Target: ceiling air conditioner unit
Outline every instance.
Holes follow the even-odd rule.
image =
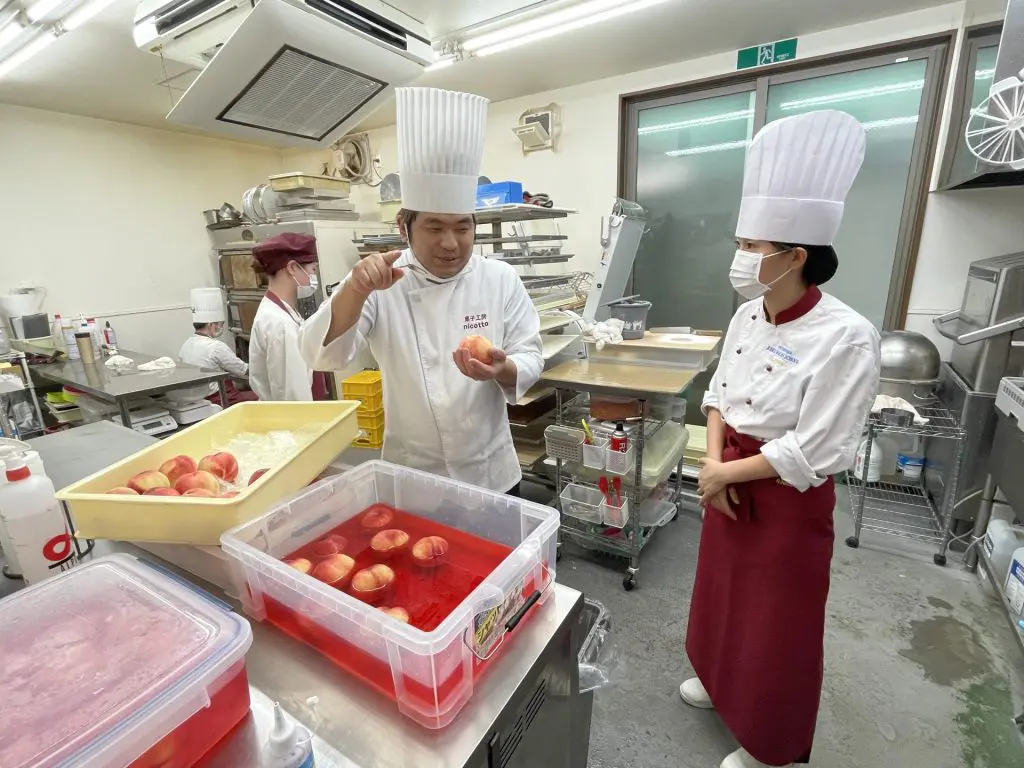
[[[212,55],[204,69],[166,117],[171,122],[240,140],[296,147],[325,147],[359,123],[391,96],[395,87],[411,83],[434,58],[423,24],[385,3],[373,0],[261,0],[250,8],[249,3],[235,0],[177,0],[153,9],[148,0],[140,7],[135,29],[138,47],[188,63]],[[150,36],[144,45],[143,23],[148,17],[162,42]]]

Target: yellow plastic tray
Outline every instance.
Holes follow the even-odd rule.
[[[221,533],[265,513],[275,503],[306,486],[358,436],[356,413],[358,401],[324,401],[320,402],[258,402],[238,404],[60,491],[56,497],[68,504],[79,538],[219,546]],[[301,428],[313,424],[323,425],[316,438],[285,463],[272,469],[234,498],[220,499],[108,495],[106,491],[126,484],[136,473],[157,468],[167,459],[183,454],[199,459],[239,433]]]

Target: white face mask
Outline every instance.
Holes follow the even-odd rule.
[[[760,272],[762,261],[767,258],[787,252],[793,249],[784,249],[768,255],[747,251],[741,249],[736,252],[729,274],[730,281],[735,291],[742,297],[748,300],[753,300],[762,296],[776,283],[792,270],[789,269],[769,284],[765,284],[760,281]]]
[[[292,275],[297,285],[297,299],[306,299],[313,298],[318,290],[319,284],[318,275],[307,273],[308,285],[303,285]]]

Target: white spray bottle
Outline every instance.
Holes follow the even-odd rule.
[[[312,748],[312,735],[303,727],[295,723],[286,716],[279,703],[274,703],[274,726],[262,754],[262,768],[314,768],[315,764]]]

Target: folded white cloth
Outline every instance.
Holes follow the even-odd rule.
[[[625,323],[619,319],[609,319],[598,323],[583,322],[583,336],[585,340],[596,343],[598,350],[602,350],[608,343],[617,344],[623,342],[622,331]]]
[[[138,371],[155,371],[176,368],[176,363],[172,358],[164,356],[149,362],[138,365]]]
[[[116,368],[128,368],[134,366],[134,361],[127,357],[120,355],[114,355],[105,362],[106,367]]]
[[[872,409],[872,413],[879,413],[882,409],[889,408],[905,410],[910,411],[914,413],[914,423],[918,425],[923,425],[927,424],[929,420],[921,416],[919,412],[908,402],[901,398],[884,395],[877,395]]]

